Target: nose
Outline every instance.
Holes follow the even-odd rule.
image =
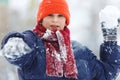
[[[58,21],[58,17],[56,16],[54,16],[52,20],[53,22],[57,22]]]

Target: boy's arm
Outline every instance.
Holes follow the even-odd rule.
[[[41,40],[37,38],[39,37],[36,35],[31,31],[26,31],[22,33],[20,33],[16,32],[8,34],[3,40],[2,43],[2,48],[1,46],[2,52],[2,53],[9,62],[20,67],[20,68],[28,66],[30,66],[37,55],[38,51],[37,53],[38,49],[40,51],[44,51],[44,47]]]
[[[105,77],[106,75],[107,80],[110,80],[115,79],[119,71],[120,67],[119,64],[120,66],[120,46],[117,45],[117,30],[119,26],[120,23],[119,18],[119,13],[120,13],[118,9],[116,7],[112,6],[108,6],[104,8],[100,13],[100,20],[103,34],[104,42],[100,47],[100,58],[103,64],[103,68],[105,72]]]
[[[100,47],[100,58],[102,62],[104,71],[105,71],[105,75],[108,80],[118,79],[117,78],[118,73],[119,75],[120,69],[119,71],[120,67],[120,46],[117,45],[117,28],[109,28],[109,29],[104,26],[104,24],[102,24],[102,28],[104,40],[104,42]]]
[[[106,74],[105,74],[108,79],[108,80],[115,79],[120,71],[119,68],[120,70],[120,46],[117,45],[117,42],[112,41],[114,42],[104,42],[100,47],[100,58],[102,62],[103,66],[103,68]]]

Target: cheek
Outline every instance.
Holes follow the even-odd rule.
[[[66,21],[64,20],[62,21],[61,22],[61,26],[64,28],[66,25]]]
[[[61,27],[62,31],[66,25],[66,21],[65,20],[61,21],[60,29]]]
[[[67,19],[63,18],[59,20],[62,20],[60,21],[62,25],[66,26],[64,25],[66,25],[66,20]]]
[[[43,25],[46,29],[48,27],[49,21],[47,20],[43,20],[42,23],[42,27]]]
[[[48,24],[49,21],[45,19],[44,18],[42,24],[44,25]]]

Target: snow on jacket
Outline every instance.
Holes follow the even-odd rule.
[[[104,42],[100,47],[100,60],[98,60],[94,54],[93,55],[92,51],[87,48],[88,47],[83,46],[77,42],[76,41],[72,41],[72,46],[74,54],[77,67],[78,71],[78,80],[114,80],[116,77],[119,71],[120,59],[120,46],[117,45],[117,42]],[[18,58],[16,58],[14,59],[5,57],[10,63],[18,66],[18,70],[19,80],[76,80],[74,79],[69,79],[64,77],[51,77],[46,75],[46,54],[44,45],[40,38],[34,33],[31,31],[29,30],[22,33],[14,32],[9,34],[4,38],[2,42],[2,47],[1,47],[2,49],[7,42],[9,38],[16,37],[22,38],[27,45],[33,50],[31,52],[24,55]]]

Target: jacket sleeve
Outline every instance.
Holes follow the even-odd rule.
[[[119,74],[120,70],[120,46],[118,46],[116,41],[107,41],[109,42],[104,42],[100,47],[100,58],[102,62],[104,70],[106,74],[105,73],[107,80],[111,80],[116,79],[118,74]]]
[[[102,62],[101,64],[100,60],[98,60],[91,50],[86,47],[87,46],[82,46],[82,45],[75,41],[74,42],[73,40],[72,45],[73,48],[76,61],[76,63],[78,71],[78,79],[81,80],[106,80],[106,78],[104,74],[104,70],[102,66]]]
[[[98,59],[97,58],[93,53],[91,50],[84,46],[79,45],[79,43],[72,42],[75,44],[72,45],[73,47],[74,52],[77,66],[78,72],[78,76],[80,80],[84,79],[87,80],[115,80],[117,75],[118,75],[120,64],[120,48],[117,44],[116,42],[107,42],[103,43],[100,47],[100,60]]]
[[[25,43],[32,49],[31,52],[24,55],[18,58],[16,58],[14,59],[5,57],[10,63],[16,65],[20,68],[26,67],[31,65],[34,60],[36,57],[38,53],[40,53],[45,52],[45,48],[42,42],[38,36],[36,34],[29,30],[26,31],[22,33],[16,32],[9,33],[7,36],[6,35],[2,42],[1,50],[7,42],[9,38],[16,37],[22,38]]]

